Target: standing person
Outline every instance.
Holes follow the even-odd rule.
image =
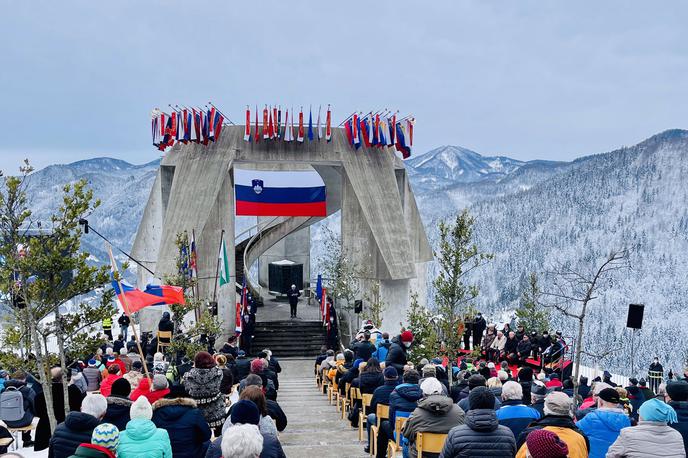
[[[658,457],[685,457],[686,454],[682,437],[680,433],[667,424],[677,422],[677,415],[673,408],[660,400],[653,398],[643,403],[639,410],[639,421],[637,426],[625,428],[621,431],[617,439],[610,447],[606,456],[608,458],[635,458]]]
[[[112,326],[112,317],[107,317],[102,320],[102,326],[103,332],[107,337],[109,341],[113,341]]]
[[[465,416],[465,424],[453,427],[449,432],[440,457],[445,458],[456,458],[467,456],[513,457],[516,452],[516,443],[512,432],[508,427],[499,425],[495,411],[495,397],[487,387],[479,386],[472,390],[468,397],[469,410]]]
[[[392,343],[386,357],[385,362],[386,367],[394,366],[398,373],[404,373],[404,367],[407,363],[407,352],[413,342],[413,332],[406,330],[401,333],[396,342],[392,342]]]
[[[292,284],[290,289],[287,294],[289,301],[291,314],[290,318],[297,318],[297,308],[300,295],[301,297],[301,292],[297,289],[295,284]]]
[[[329,312],[329,324],[327,328],[327,342],[328,348],[334,349],[338,348],[338,326],[337,313],[331,298],[329,296],[327,299],[327,304]]]
[[[616,440],[622,429],[631,426],[630,420],[623,409],[620,406],[621,401],[618,392],[613,388],[606,388],[601,391],[597,398],[597,409],[589,413],[581,420],[577,424],[578,428],[588,437],[590,444],[590,458],[604,458],[609,448]]]
[[[225,419],[225,410],[224,397],[220,391],[223,374],[221,370],[216,367],[216,363],[212,356],[206,352],[198,352],[194,359],[194,367],[185,374],[183,381],[184,387],[191,397],[197,404],[208,424],[211,429],[215,429],[218,435]]]
[[[169,312],[165,311],[162,316],[158,324],[158,332],[172,332],[172,336],[174,333],[174,323],[171,319]],[[169,343],[171,339],[164,338],[166,339],[158,339],[163,343]]]
[[[483,334],[487,326],[486,321],[480,312],[478,312],[474,320],[473,325],[473,347],[474,349],[481,346]]]
[[[659,359],[656,355],[649,367],[648,376],[650,387],[650,389],[657,395],[659,386],[662,382],[663,378],[663,372],[664,372],[662,364],[659,361]]]
[[[122,335],[125,343],[128,337],[129,326],[131,321],[129,317],[126,313],[122,313],[118,319],[118,324],[120,328],[120,332]]]
[[[676,430],[682,435],[686,452],[688,454],[688,383],[684,381],[670,382],[666,387],[668,403],[676,412],[678,421],[669,425]]]
[[[464,350],[470,350],[471,348],[470,343],[473,330],[473,321],[468,314],[464,318],[464,329],[463,334]]]

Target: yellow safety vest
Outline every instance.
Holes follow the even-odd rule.
[[[111,329],[112,327],[112,319],[110,318],[105,318],[107,319],[103,319],[102,323],[103,329]]]

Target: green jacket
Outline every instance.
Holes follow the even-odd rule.
[[[153,458],[173,458],[170,440],[166,430],[157,428],[151,420],[141,419],[133,419],[127,423],[126,429],[120,433],[120,440],[117,450],[117,458],[136,458],[140,457]]]

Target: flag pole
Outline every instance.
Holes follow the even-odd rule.
[[[134,325],[132,325],[132,329],[139,354],[141,358],[144,369],[145,374],[150,380],[150,376],[145,356],[142,350],[138,333],[134,322]],[[128,302],[122,286],[121,280],[118,274],[116,279],[121,295],[122,305],[125,313],[132,323]],[[117,272],[116,265],[112,251],[112,248],[110,244],[106,244],[108,249],[110,259],[113,270]]]
[[[193,261],[195,266],[192,270],[190,265],[189,267],[193,276],[194,270],[196,275],[196,280],[195,291],[192,283],[192,291],[196,299],[200,302],[200,297],[198,275],[198,262],[197,253],[198,251],[196,245],[195,230],[196,229],[192,228],[192,239],[194,243],[193,252],[191,246],[189,246],[189,254],[190,260],[193,256]],[[200,305],[195,306],[195,312],[197,321],[201,320],[200,319],[201,315]]]
[[[216,260],[216,269],[214,286],[213,295],[213,302],[217,302],[217,289],[219,277],[219,266],[220,260],[218,254],[218,258]],[[219,247],[218,253],[222,253],[222,245],[224,237],[224,232],[226,231],[222,228]]]

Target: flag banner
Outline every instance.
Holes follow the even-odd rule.
[[[274,107],[272,111],[273,111],[273,123],[272,134],[272,138],[275,139],[279,137],[278,116],[278,111],[276,107]]]
[[[349,118],[345,123],[345,129],[348,141],[350,145],[354,145],[353,144],[352,121]]]
[[[263,122],[262,129],[263,139],[267,139],[269,138],[268,129],[268,111],[267,106],[266,106],[263,111]]]
[[[291,126],[289,123],[290,122],[289,117],[289,112],[288,108],[285,112],[285,126],[284,131],[283,138],[285,142],[289,142],[293,141],[293,121]]]
[[[360,129],[358,115],[354,113],[352,121],[352,125],[353,145],[354,145],[356,149],[358,149],[360,145],[360,141],[359,130]]]
[[[111,281],[112,287],[126,313],[131,314],[149,306],[159,305],[180,304],[185,304],[183,289],[181,287],[162,285],[147,285],[145,291],[132,286],[123,280],[117,281],[115,275],[117,271],[116,266],[111,265]],[[114,258],[111,258],[111,263],[114,263]],[[122,287],[120,290],[120,283]]]
[[[409,150],[410,149],[412,149],[413,145],[413,131],[415,122],[415,118],[410,118],[407,122],[408,143]]]
[[[326,115],[326,124],[325,137],[327,142],[330,142],[332,137],[331,132],[332,134],[331,125],[331,112],[329,104],[328,107]]]
[[[321,301],[323,286],[322,279],[322,275],[318,274],[317,278],[316,287],[316,297],[319,302]]]
[[[314,137],[313,125],[312,118],[312,109],[309,108],[309,114],[308,133],[308,137],[309,141],[313,141]]]
[[[250,110],[247,106],[246,113],[245,131],[244,134],[244,141],[251,141],[251,123],[250,114]]]
[[[275,137],[274,133],[273,116],[272,109],[269,110],[268,127],[268,137],[269,139],[273,139]]]
[[[303,113],[303,109],[301,109],[299,114],[298,131],[297,141],[299,142],[303,142],[304,140],[304,126]]]
[[[223,237],[222,241],[219,254],[220,270],[219,285],[222,286],[230,283],[230,269],[226,246],[224,238]]]
[[[242,306],[240,302],[236,302],[235,319],[235,333],[238,335],[242,333]]]
[[[397,151],[401,152],[404,159],[410,158],[411,153],[410,149],[407,145],[405,136],[404,129],[401,122],[397,122],[396,129],[397,141],[395,145]]]
[[[198,277],[197,272],[198,274],[197,267],[197,253],[195,237],[195,231],[192,231],[192,235],[190,244],[189,257],[189,268],[191,277]]]
[[[321,315],[323,319],[323,324],[325,327],[329,321],[329,308],[327,305],[327,289],[323,288],[320,301]]]
[[[255,139],[256,143],[258,143],[260,139],[260,134],[258,126],[258,110],[256,105],[255,118]]]
[[[318,173],[313,170],[284,171],[251,170],[234,168],[234,176],[237,216],[315,216],[322,217],[326,216],[326,188],[324,182]]]
[[[276,134],[276,138],[278,138],[278,140],[281,136],[281,107],[278,107],[277,114]]]
[[[220,113],[216,111],[215,114],[214,123],[214,127],[215,141],[219,141],[224,120],[224,118]]]
[[[195,143],[200,143],[202,139],[202,135],[201,132],[202,126],[201,115],[200,110],[198,113],[194,108],[193,113],[194,111],[195,135],[195,140],[194,138]]]
[[[214,141],[215,141],[215,109],[214,107],[207,111],[208,121],[208,136],[209,140]]]
[[[321,140],[323,137],[323,132],[321,122],[321,105],[320,107],[319,105],[318,110],[317,123],[316,121],[318,136],[318,140]]]

